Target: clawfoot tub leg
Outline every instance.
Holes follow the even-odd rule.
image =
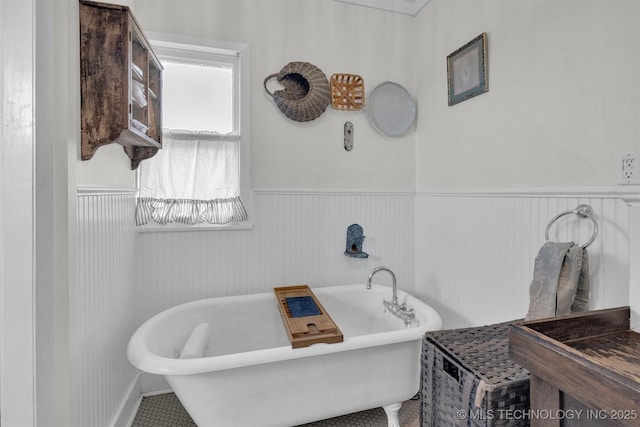
[[[387,416],[388,422],[388,427],[400,427],[398,413],[401,407],[402,407],[402,403],[396,403],[384,406],[382,406]]]

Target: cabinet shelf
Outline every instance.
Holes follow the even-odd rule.
[[[134,127],[129,129],[123,129],[120,135],[114,142],[124,146],[133,147],[146,147],[159,149],[160,147],[159,143],[144,133],[135,129]]]
[[[144,82],[144,76],[143,72],[141,68],[135,64],[132,64],[132,77],[136,80],[140,82]]]
[[[128,7],[86,0],[80,0],[80,61],[81,95],[81,160],[89,160],[100,146],[115,143],[121,144],[131,160],[131,168],[136,169],[142,160],[152,157],[162,146],[161,102],[162,98],[162,67],[140,27]]]

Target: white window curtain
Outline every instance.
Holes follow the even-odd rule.
[[[146,225],[150,220],[159,224],[175,223],[190,224],[226,224],[244,221],[247,217],[246,210],[240,198],[240,156],[239,138],[237,134],[221,134],[213,132],[201,132],[165,130],[163,134],[163,148],[153,157],[140,163],[140,190],[136,212],[136,225]]]

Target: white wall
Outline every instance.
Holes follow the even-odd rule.
[[[82,426],[114,425],[114,417],[118,411],[131,405],[128,400],[132,388],[136,385],[137,371],[126,359],[126,350],[129,339],[137,327],[137,313],[135,271],[141,260],[135,249],[135,227],[132,215],[135,209],[135,193],[131,191],[112,191],[99,193],[83,190],[77,195],[77,242],[78,252],[77,275],[78,285],[70,292],[69,301],[74,321],[70,323],[71,363],[73,367],[73,395],[77,402],[72,408],[72,420],[69,425]]]
[[[140,262],[146,268],[138,270],[137,297],[140,323],[165,308],[200,298],[266,292],[272,292],[274,287],[303,284],[313,286],[365,283],[371,270],[380,265],[385,265],[395,271],[399,288],[414,292],[413,214],[414,210],[414,194],[296,191],[269,191],[257,191],[254,197],[255,225],[252,230],[232,231],[179,232],[146,232],[138,234]],[[363,227],[365,239],[362,249],[370,255],[366,260],[345,256],[347,226],[357,222]],[[376,275],[376,283],[391,284],[391,280],[386,274]]]
[[[145,30],[244,42],[252,46],[252,187],[256,188],[414,189],[600,187],[617,186],[619,155],[626,151],[640,151],[636,121],[640,111],[638,82],[640,38],[640,3],[631,1],[512,1],[432,0],[415,18],[327,0],[213,1],[121,0],[133,7],[137,18]],[[330,108],[320,118],[308,123],[296,123],[282,116],[262,87],[263,79],[293,60],[310,61],[327,73],[350,72],[363,75],[367,92],[385,79],[401,83],[418,97],[419,117],[416,133],[400,139],[381,136],[371,129],[364,113],[338,112]],[[489,92],[452,107],[447,106],[446,56],[483,31],[488,33],[489,55]],[[134,175],[120,146],[102,147],[90,162],[78,162],[78,184],[133,188]],[[342,126],[348,119],[355,124],[355,149],[349,154],[342,149]]]
[[[543,1],[533,0],[511,1],[432,0],[416,18],[416,39],[421,41],[417,66],[418,99],[421,107],[420,124],[416,136],[416,189],[511,188],[608,187],[617,185],[619,156],[624,150],[640,151],[639,117],[640,111],[639,95],[640,3],[635,1]],[[482,32],[488,34],[489,92],[450,107],[447,103],[446,56]]]
[[[94,155],[89,161],[81,161],[77,153],[76,172],[76,178],[79,185],[90,187],[129,189],[135,189],[135,171],[131,171],[131,164],[129,158],[119,144],[110,144],[99,148]]]
[[[34,237],[33,233],[34,209],[34,177],[33,162],[35,135],[35,107],[33,103],[35,80],[35,65],[33,60],[35,53],[35,2],[24,1],[0,2],[0,100],[0,186],[2,190],[0,198],[0,402],[2,421],[6,425],[33,424],[36,417],[36,364],[34,350],[35,335],[34,302]]]
[[[532,280],[535,258],[545,239],[545,230],[550,220],[559,213],[574,209],[580,204],[587,203],[592,207],[599,230],[593,243],[587,248],[590,274],[590,310],[628,305],[630,272],[629,249],[631,244],[638,245],[638,235],[630,232],[631,209],[623,194],[615,192],[582,189],[544,192],[493,192],[423,193],[416,197],[416,286],[420,297],[426,301],[431,301],[443,318],[444,328],[452,328],[493,323],[523,318],[527,312],[529,304],[529,286]],[[555,222],[548,232],[551,241],[573,241],[582,245],[593,235],[594,229],[590,220],[568,215]]]
[[[618,167],[620,155],[626,151],[639,152],[640,82],[637,77],[640,73],[640,3],[633,1],[544,1],[530,0],[456,1],[432,0],[416,18],[416,39],[421,40],[421,54],[417,56],[417,88],[421,123],[416,132],[416,186],[418,193],[436,190],[455,194],[466,189],[509,189],[525,193],[531,189],[579,188],[611,188],[614,192],[619,181]],[[482,32],[487,32],[489,92],[450,107],[447,103],[447,81],[446,56]],[[639,312],[640,277],[635,273],[631,278],[630,292],[635,313]]]
[[[329,78],[332,73],[353,73],[363,76],[367,93],[386,79],[398,82],[414,93],[413,53],[416,46],[411,33],[415,22],[412,17],[325,0],[210,1],[135,0],[136,17],[145,31],[163,32],[219,40],[246,43],[251,47],[251,84],[252,188],[413,190],[415,185],[414,134],[397,139],[382,136],[372,129],[363,112],[339,112],[330,108],[315,121],[301,123],[285,118],[263,87],[263,80],[292,61],[306,61],[318,66]],[[343,127],[346,120],[354,123],[354,150],[347,153],[343,147]]]
[[[339,189],[412,190],[415,184],[414,139],[412,134],[402,138],[391,138],[378,134],[369,124],[364,112],[339,112],[329,107],[323,115],[311,122],[299,123],[285,117],[264,90],[263,80],[292,61],[307,61],[317,66],[329,77],[334,73],[353,73],[363,76],[367,93],[383,81],[390,80],[401,84],[415,94],[412,52],[415,46],[410,33],[415,21],[412,17],[325,0],[278,0],[204,1],[143,0],[127,1],[121,0],[114,2],[131,6],[144,31],[172,33],[216,40],[246,43],[251,46],[251,84],[252,186],[259,188],[318,188]],[[99,149],[90,161],[78,161],[77,176],[79,185],[130,188],[135,187],[135,176],[121,147],[110,145]],[[347,120],[354,124],[354,151],[346,152],[343,147],[343,126]]]
[[[74,285],[73,234],[75,216],[72,199],[74,181],[69,160],[69,153],[76,148],[74,126],[78,118],[68,113],[74,110],[74,86],[71,79],[74,61],[69,47],[76,25],[69,25],[69,2],[3,1],[2,69],[3,117],[2,125],[2,206],[3,248],[0,252],[2,268],[2,312],[3,324],[1,356],[2,372],[1,386],[2,422],[8,425],[69,425],[70,406],[69,323],[68,289]]]
[[[485,324],[523,318],[527,311],[535,257],[545,238],[545,229],[550,219],[583,203],[591,205],[600,231],[588,249],[591,278],[591,310],[628,304],[630,272],[629,249],[634,237],[630,231],[631,210],[624,193],[591,189],[540,192],[487,192],[402,194],[258,191],[255,196],[256,223],[254,230],[168,233],[148,232],[139,234],[140,262],[148,268],[138,270],[137,305],[140,323],[162,310],[194,299],[271,291],[273,287],[300,284],[323,286],[348,283],[365,283],[368,273],[377,265],[386,265],[396,272],[399,286],[433,305],[442,316],[445,328]],[[571,215],[553,224],[549,239],[584,243],[594,234],[591,221]],[[343,255],[346,227],[353,222],[362,224],[366,236],[364,250],[370,254],[370,259],[353,259]],[[387,276],[375,277],[380,283],[391,284]]]
[[[70,0],[59,2],[36,2],[36,113],[36,155],[35,208],[37,213],[36,226],[36,287],[37,327],[40,331],[36,349],[38,364],[38,425],[50,424],[61,425],[70,424],[73,405],[72,376],[73,367],[69,358],[70,344],[69,327],[73,315],[69,302],[69,292],[76,286],[75,209],[75,156],[79,125],[79,115],[71,114],[79,105],[77,54],[78,27],[77,22],[77,2]]]

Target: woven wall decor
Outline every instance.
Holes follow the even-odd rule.
[[[293,120],[302,122],[314,120],[324,112],[331,101],[330,86],[326,75],[317,67],[307,62],[290,62],[278,73],[267,76],[264,81],[265,90],[273,99],[284,115]],[[275,77],[285,88],[271,93],[267,87],[267,82]]]
[[[333,74],[330,79],[332,102],[333,109],[347,111],[358,111],[363,108],[365,100],[365,91],[363,78],[358,75],[341,73],[343,74]]]

